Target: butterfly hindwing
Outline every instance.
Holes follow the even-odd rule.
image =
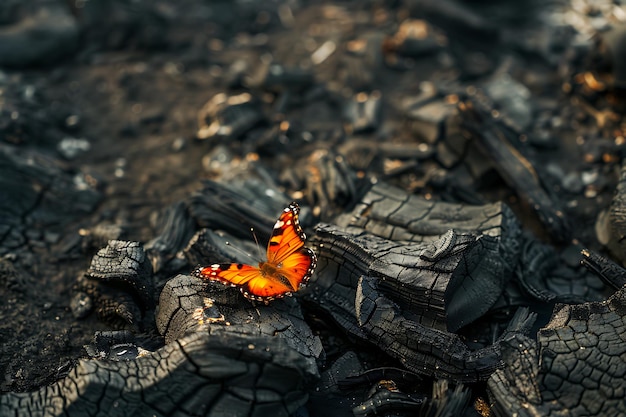
[[[246,264],[228,263],[224,263],[222,264],[214,264],[209,266],[197,268],[193,274],[200,278],[219,281],[225,284],[233,286],[240,286],[245,284],[250,280],[254,279],[260,272],[258,268]]]
[[[232,264],[216,264],[199,268],[194,271],[194,275],[204,279],[208,279],[221,282],[227,285],[238,287],[246,297],[262,301],[267,298],[275,298],[291,291],[290,287],[277,280],[272,279],[263,276],[258,268],[244,264],[230,263]]]

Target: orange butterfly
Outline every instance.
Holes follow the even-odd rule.
[[[198,268],[192,273],[197,277],[221,282],[228,285],[239,287],[244,296],[252,300],[261,301],[267,304],[271,300],[291,294],[307,283],[313,272],[317,261],[315,253],[310,249],[304,247],[306,236],[298,222],[299,208],[298,203],[292,202],[283,212],[275,224],[267,248],[267,261],[258,263],[258,267],[237,263],[215,264]]]

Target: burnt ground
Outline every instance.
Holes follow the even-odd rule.
[[[598,216],[610,203],[621,159],[620,122],[610,118],[607,123],[598,123],[597,108],[620,109],[615,94],[590,82],[589,37],[580,36],[583,29],[565,21],[557,23],[535,18],[548,12],[538,4],[520,11],[515,2],[442,3],[443,7],[420,1],[256,2],[155,1],[151,2],[109,2],[36,2],[7,13],[5,27],[16,24],[40,8],[52,5],[74,21],[78,31],[73,38],[31,58],[5,63],[1,73],[3,116],[14,122],[3,122],[0,138],[6,145],[53,156],[68,176],[81,172],[98,195],[92,209],[75,214],[70,208],[75,200],[56,201],[54,209],[69,215],[28,235],[24,246],[3,250],[2,268],[15,269],[0,286],[1,391],[30,391],[61,378],[84,353],[95,331],[115,328],[93,314],[78,320],[69,308],[74,286],[99,246],[88,239],[97,224],[121,225],[123,239],[146,242],[155,236],[156,219],[165,208],[200,188],[202,179],[220,177],[210,165],[208,155],[219,143],[242,158],[249,158],[263,132],[289,114],[289,123],[314,132],[328,132],[322,139],[300,145],[291,152],[261,152],[260,159],[274,175],[317,147],[329,148],[355,137],[401,144],[427,143],[408,119],[401,100],[419,94],[426,81],[438,85],[457,81],[463,92],[505,72],[527,88],[531,120],[528,124],[531,160],[562,203],[573,228],[573,236],[589,248],[604,250],[595,230]],[[266,120],[237,137],[197,140],[198,112],[216,93],[249,92],[260,100]],[[403,167],[408,158],[387,155],[379,166],[365,158],[352,164],[365,177],[386,178],[408,190],[437,199],[453,199],[454,193],[432,184],[433,170],[453,174],[462,162],[447,163],[441,153],[433,152],[397,175],[384,165]],[[514,208],[529,230],[550,242],[550,234],[493,168],[473,179],[472,193],[484,201],[504,200]],[[280,109],[285,80],[276,87],[251,80],[267,60],[314,75],[313,87],[291,95],[310,97]],[[395,54],[382,40],[397,33],[400,24],[410,17],[425,17],[438,27],[433,51]],[[342,113],[344,104],[362,90],[382,92],[382,116],[374,122],[373,130],[355,133]],[[59,153],[58,144],[67,137],[86,139],[91,148],[70,158]],[[329,40],[336,49],[320,62],[311,63],[311,56]],[[302,196],[284,180],[285,191],[295,197]],[[591,109],[580,105],[581,96]],[[519,113],[509,117],[519,122]],[[460,181],[457,190],[468,182]]]

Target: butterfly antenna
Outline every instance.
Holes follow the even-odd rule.
[[[234,250],[243,255],[249,258],[253,259],[253,256],[249,253],[242,249],[238,247],[233,245],[228,241],[226,241],[225,244],[226,245],[230,247]]]
[[[263,259],[263,257],[258,240],[258,239],[253,227],[251,227],[250,230],[256,244],[258,256],[259,259]]]

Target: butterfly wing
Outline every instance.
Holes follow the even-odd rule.
[[[289,282],[291,287],[296,290],[302,285],[306,284],[311,276],[316,265],[316,257],[313,251],[304,247],[306,236],[299,223],[299,206],[293,201],[283,212],[274,226],[267,248],[267,263],[277,268],[279,274],[286,278]]]
[[[237,286],[247,298],[267,303],[274,298],[278,298],[297,290],[303,285],[307,283],[316,265],[316,256],[312,250],[304,247],[306,236],[298,222],[299,206],[294,201],[283,212],[274,226],[267,250],[267,262],[261,262],[258,268],[249,265],[233,263],[229,264],[217,264],[197,268],[193,274],[200,278],[218,281],[231,286]]]
[[[204,267],[200,267],[195,270],[193,274],[199,278],[217,281],[230,286],[239,287],[242,292],[247,298],[259,301],[267,301],[281,296],[291,291],[289,287],[278,280],[263,276],[259,268],[244,264],[232,263],[228,264],[216,264]]]

